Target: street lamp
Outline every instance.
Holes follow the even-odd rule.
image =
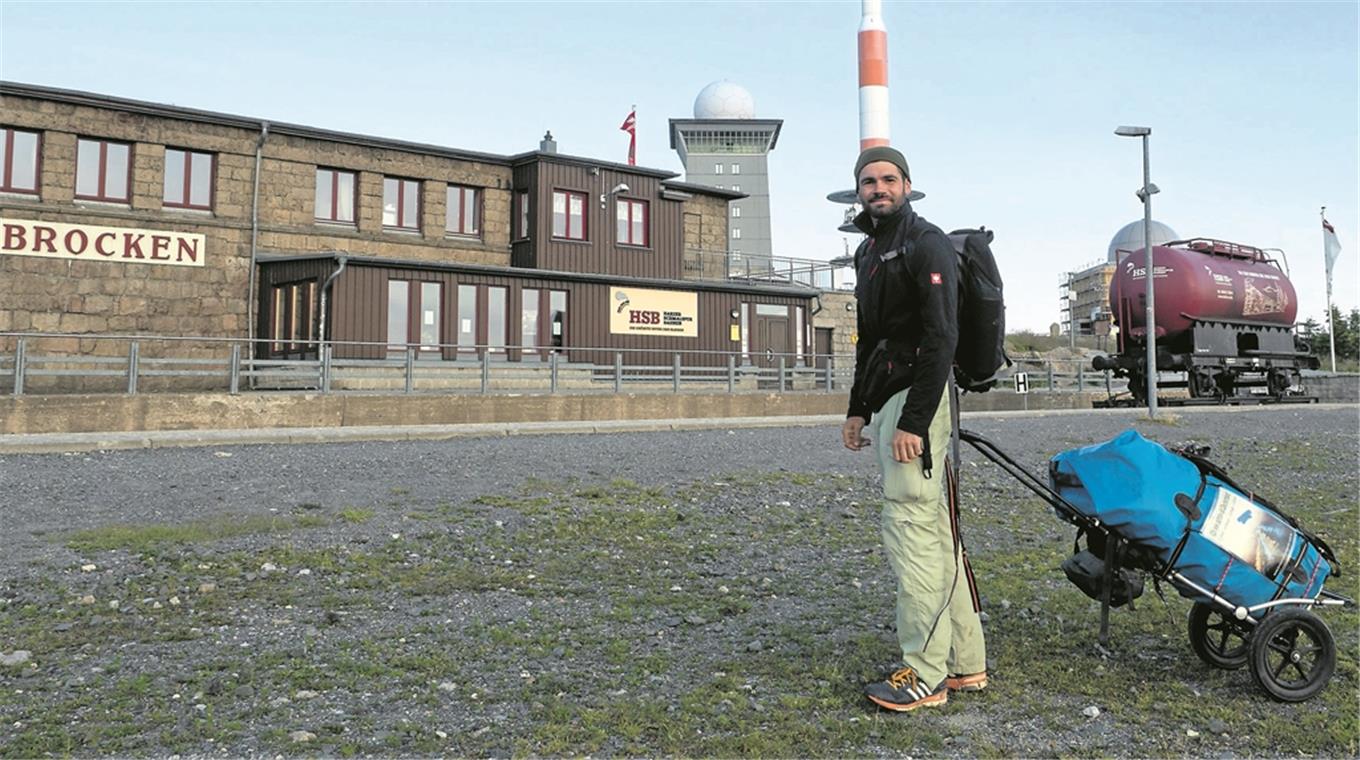
[[[1150,127],[1120,126],[1114,131],[1117,136],[1141,138],[1143,153],[1143,185],[1137,192],[1137,196],[1144,206],[1144,240],[1146,283],[1146,311],[1145,324],[1147,352],[1146,364],[1148,413],[1150,418],[1156,418],[1158,403],[1156,388],[1156,350],[1155,345],[1154,272],[1151,235],[1151,196],[1159,192],[1159,188],[1150,182],[1149,146],[1148,139],[1152,131]]]

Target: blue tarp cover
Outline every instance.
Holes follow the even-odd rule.
[[[1311,597],[1319,593],[1331,568],[1311,543],[1278,514],[1210,475],[1196,504],[1201,514],[1192,520],[1174,504],[1178,493],[1194,499],[1203,482],[1197,465],[1131,429],[1109,441],[1060,453],[1052,459],[1051,486],[1078,510],[1103,522],[1112,532],[1130,542],[1153,550],[1161,562],[1167,563],[1188,530],[1190,534],[1174,568],[1195,583],[1239,605],[1250,606],[1274,599],[1278,593],[1291,597]],[[1187,597],[1200,598],[1198,593],[1178,585],[1177,590]]]

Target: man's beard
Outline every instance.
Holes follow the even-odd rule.
[[[872,205],[872,201],[866,205],[866,209],[872,219],[879,220],[887,218],[897,213],[902,208],[906,201],[905,194],[903,197],[892,203],[887,207],[877,207]]]

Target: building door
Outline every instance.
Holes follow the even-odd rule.
[[[815,367],[822,369],[827,365],[829,356],[832,352],[832,342],[833,328],[827,328],[815,327],[814,342]]]
[[[757,317],[757,334],[759,341],[759,351],[758,358],[759,366],[773,368],[778,366],[780,357],[790,352],[789,326],[787,318],[771,317]],[[783,356],[786,368],[792,365],[791,357]]]

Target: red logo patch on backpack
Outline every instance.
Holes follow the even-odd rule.
[[[930,276],[931,284],[934,285],[942,285],[942,278],[940,273],[936,272],[932,272]]]

